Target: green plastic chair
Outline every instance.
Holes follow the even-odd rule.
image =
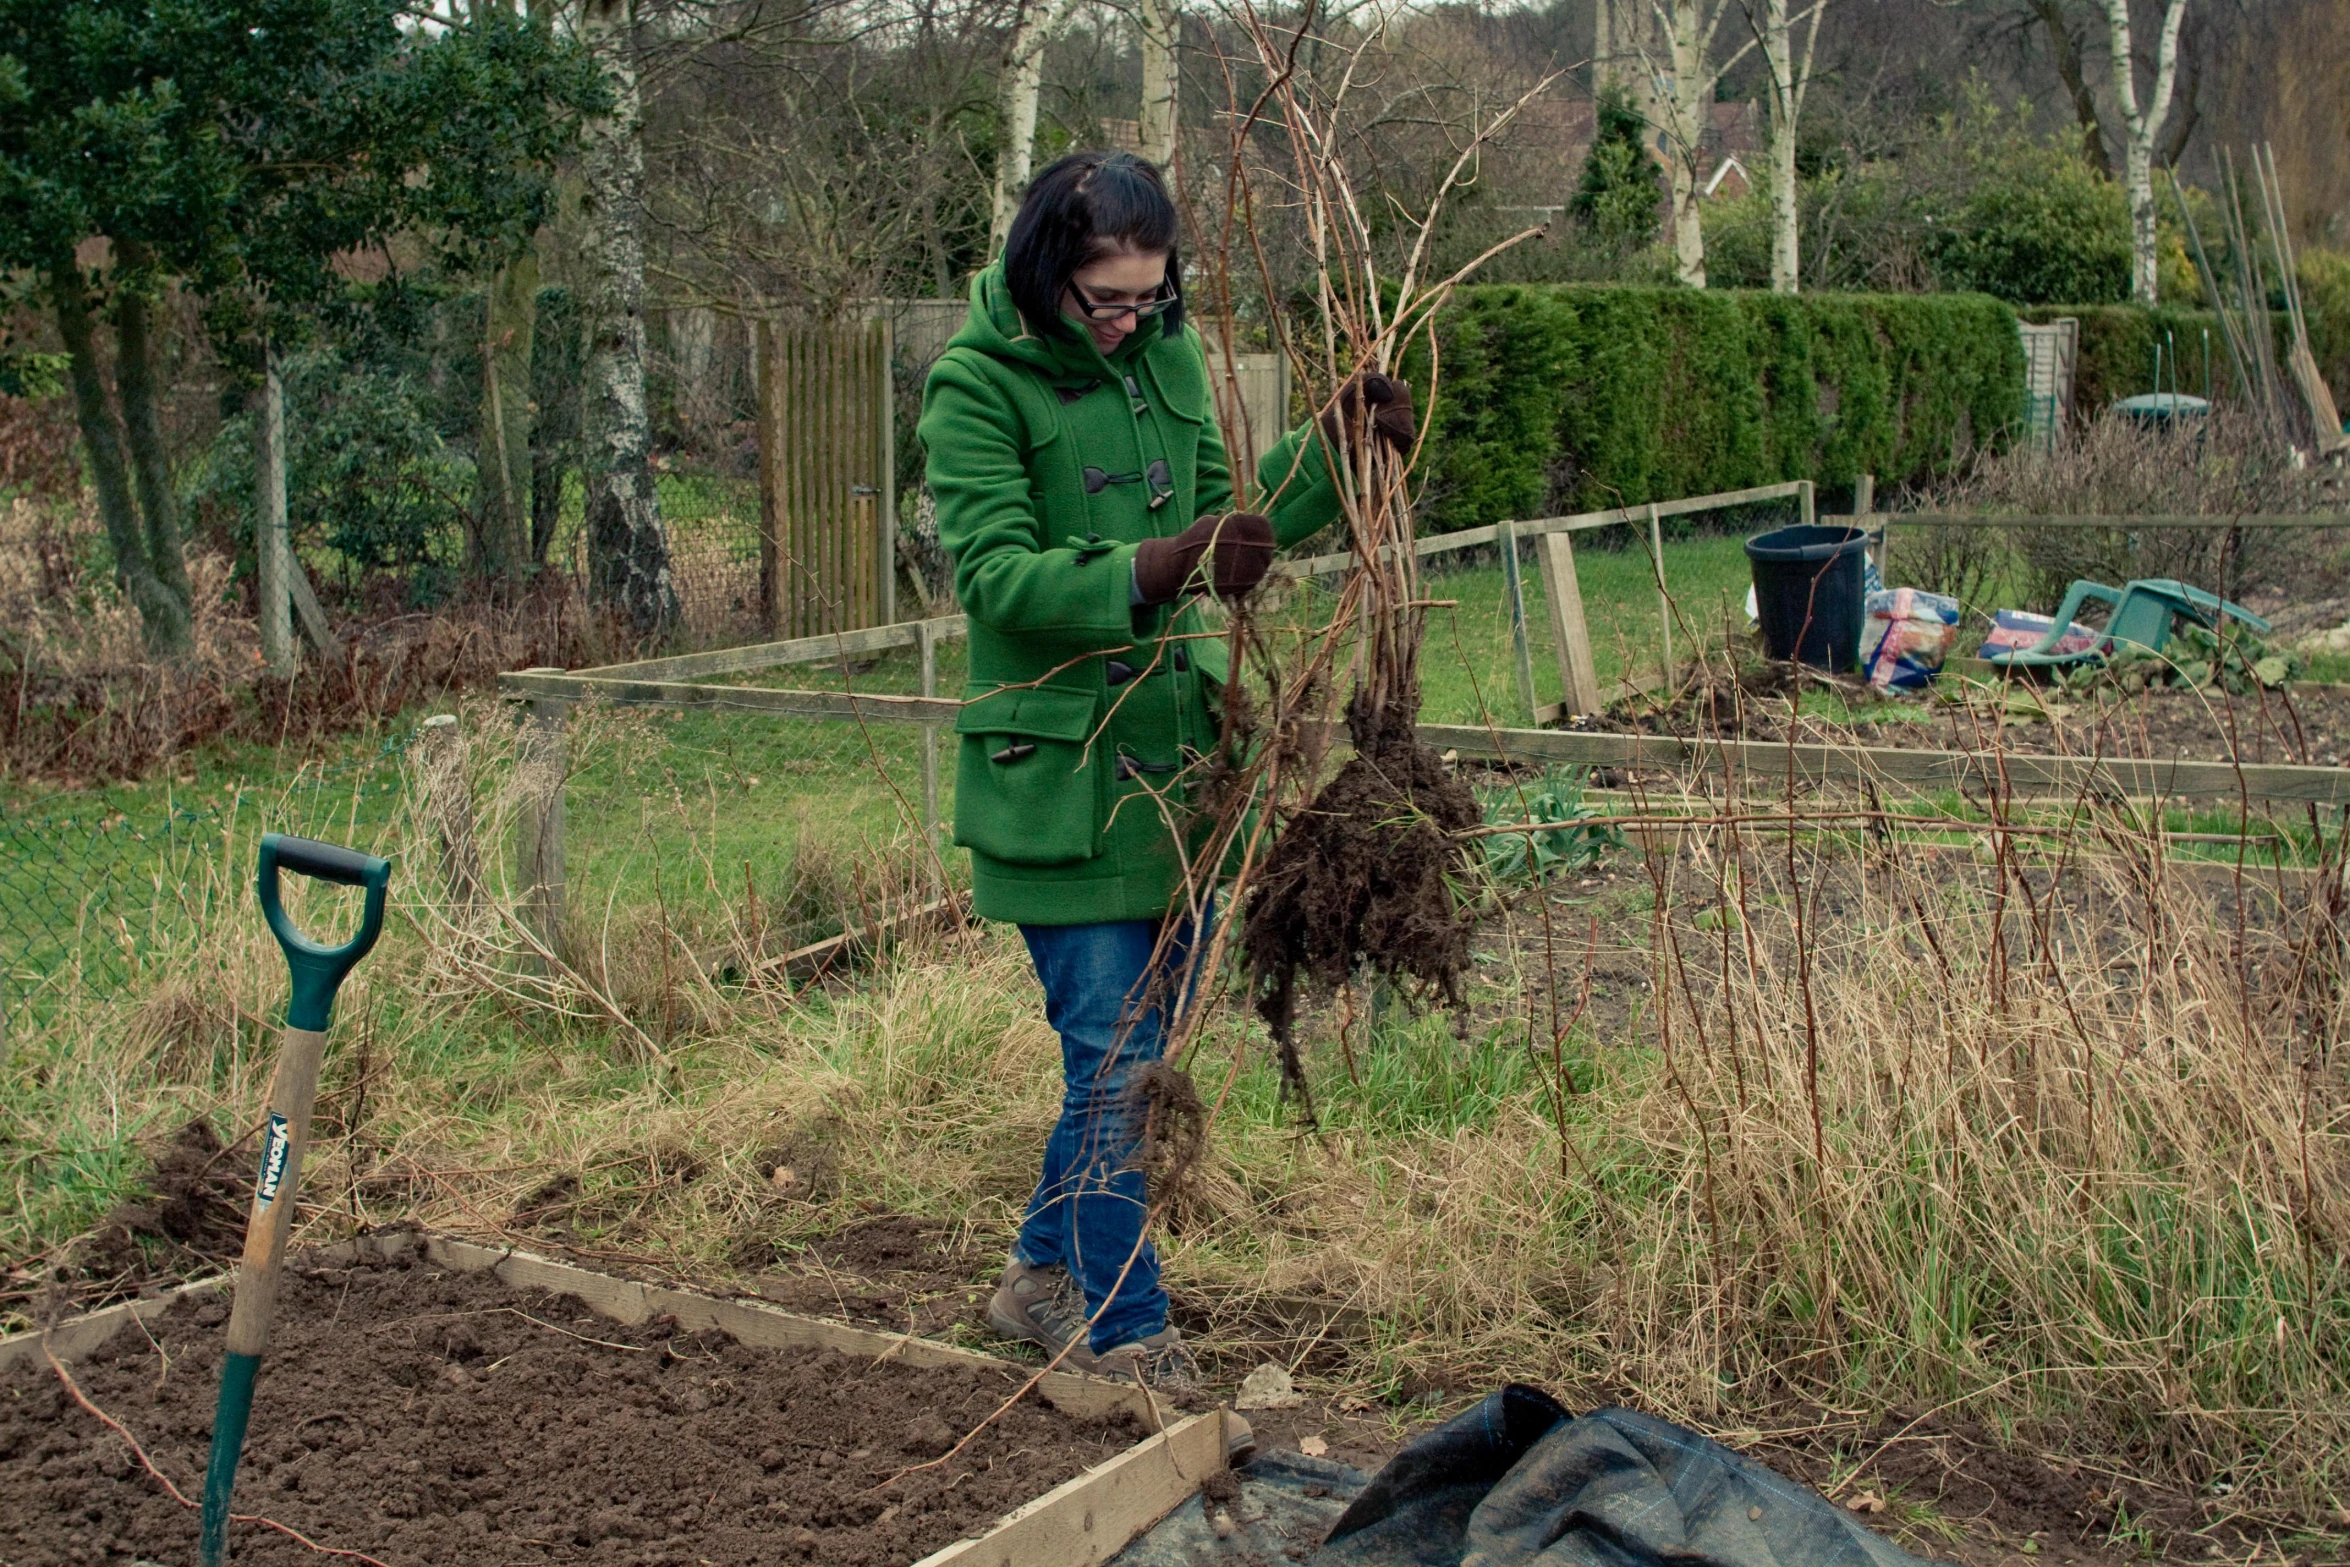
[[[2078,578],[2069,587],[2049,633],[2031,647],[1987,652],[1986,661],[2013,667],[2064,667],[2106,660],[2120,645],[2133,645],[2159,654],[2167,643],[2174,616],[2183,615],[2206,627],[2216,627],[2229,615],[2262,634],[2271,630],[2270,622],[2239,605],[2173,579],[2137,579],[2118,590]],[[2051,651],[2071,627],[2084,604],[2092,599],[2112,605],[2105,628],[2088,648],[2066,654]]]

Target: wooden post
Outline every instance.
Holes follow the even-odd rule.
[[[1853,508],[1856,518],[1866,518],[1874,511],[1874,473],[1863,473],[1856,479]],[[1888,545],[1887,530],[1881,525],[1874,530],[1870,543],[1871,554],[1882,578],[1888,562]]]
[[[1514,521],[1505,519],[1496,524],[1511,626],[1515,678],[1521,706],[1531,722],[1538,722],[1522,576],[1517,553],[1517,538]]]
[[[877,363],[877,411],[879,518],[876,552],[879,577],[877,588],[878,624],[891,624],[897,620],[895,565],[897,513],[894,375],[894,323],[885,314],[878,324]]]
[[[938,760],[939,736],[936,724],[924,724],[922,732],[922,822],[926,853],[935,853],[938,847]],[[928,621],[916,623],[920,663],[920,694],[925,697],[936,697],[936,630]]]
[[[1657,506],[1652,502],[1648,508],[1652,564],[1659,601],[1661,639],[1661,672],[1666,686],[1673,684],[1675,667],[1672,644],[1672,607],[1669,597],[1662,555],[1661,519]]]
[[[465,743],[456,716],[442,713],[426,719],[422,727],[422,778],[426,807],[439,844],[444,881],[449,902],[463,916],[470,916],[482,903],[482,878],[472,799],[467,775]]]
[[[279,360],[272,346],[265,345],[263,382],[255,402],[256,587],[258,606],[258,633],[263,661],[273,674],[293,674],[296,664],[291,612],[290,559],[283,383]]]
[[[303,564],[289,549],[286,558],[292,601],[303,629],[321,655],[333,654],[336,646],[333,632]]]
[[[1816,523],[1816,500],[1814,483],[1809,480],[1801,480],[1798,494],[1799,506],[1799,521],[1804,525],[1812,525]]]
[[[560,957],[564,949],[564,918],[567,896],[564,850],[564,785],[567,768],[566,725],[570,703],[557,699],[535,699],[521,733],[518,758],[518,783],[523,795],[519,825],[524,919],[532,934],[551,953]]]
[[[1550,533],[1541,536],[1540,562],[1553,637],[1563,682],[1564,716],[1596,714],[1603,709],[1574,562],[1570,534]]]

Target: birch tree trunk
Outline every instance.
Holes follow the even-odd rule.
[[[1068,7],[1070,0],[1025,0],[1002,77],[998,108],[1004,136],[996,161],[989,246],[990,255],[1000,252],[1033,169],[1033,151],[1045,49]]]
[[[1594,12],[1593,78],[1592,91],[1595,99],[1617,83],[1618,74],[1615,55],[1614,0],[1593,0]]]
[[[1703,289],[1706,279],[1699,178],[1703,136],[1716,75],[1704,65],[1711,31],[1698,0],[1673,0],[1667,15],[1669,78],[1657,96],[1663,114],[1677,279],[1687,286]]]
[[[2179,37],[2187,0],[2168,0],[2157,48],[2152,93],[2141,108],[2132,49],[2129,0],[2105,0],[2116,97],[2124,119],[2125,183],[2132,223],[2132,298],[2149,306],[2159,302],[2157,208],[2150,178],[2154,143],[2168,117],[2175,83]]]
[[[291,597],[291,564],[286,476],[287,461],[282,370],[275,348],[265,344],[263,381],[254,398],[255,518],[257,625],[262,661],[274,674],[291,675],[296,669]]]
[[[1767,0],[1760,35],[1770,85],[1769,106],[1771,130],[1769,186],[1773,218],[1771,287],[1774,292],[1791,294],[1799,291],[1800,253],[1798,183],[1796,155],[1801,109],[1816,52],[1819,24],[1828,0],[1815,0],[1810,9],[1808,34],[1798,57],[1791,35],[1788,0]]]
[[[582,157],[583,193],[580,253],[588,344],[584,377],[582,416],[590,587],[593,597],[616,608],[639,637],[653,637],[677,621],[679,606],[650,461],[651,432],[644,374],[642,149],[640,101],[628,0],[583,0],[582,33],[615,95],[612,114],[587,127]]]
[[[1168,172],[1171,186],[1178,133],[1179,75],[1178,48],[1181,32],[1181,15],[1174,0],[1138,0],[1138,24],[1141,83],[1139,130],[1141,155]]]

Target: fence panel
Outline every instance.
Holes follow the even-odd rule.
[[[837,324],[758,323],[762,610],[773,635],[790,637],[857,629],[894,620],[894,429],[890,385],[891,325],[883,319]]]
[[[2075,374],[2079,321],[2067,316],[2045,324],[2018,323],[2027,362],[2027,438],[2041,449],[2049,451],[2070,414]]]

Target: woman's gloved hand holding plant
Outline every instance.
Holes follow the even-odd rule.
[[[1270,518],[1247,511],[1202,517],[1173,537],[1144,540],[1137,546],[1133,567],[1137,603],[1155,606],[1172,602],[1187,590],[1208,585],[1199,581],[1203,559],[1207,559],[1214,592],[1226,601],[1241,598],[1254,589],[1269,571],[1275,548],[1275,534]]]
[[[1322,427],[1332,445],[1353,448],[1366,424],[1364,409],[1368,408],[1367,430],[1400,457],[1409,454],[1416,440],[1416,410],[1410,384],[1376,372],[1359,372],[1346,381],[1322,419]]]

